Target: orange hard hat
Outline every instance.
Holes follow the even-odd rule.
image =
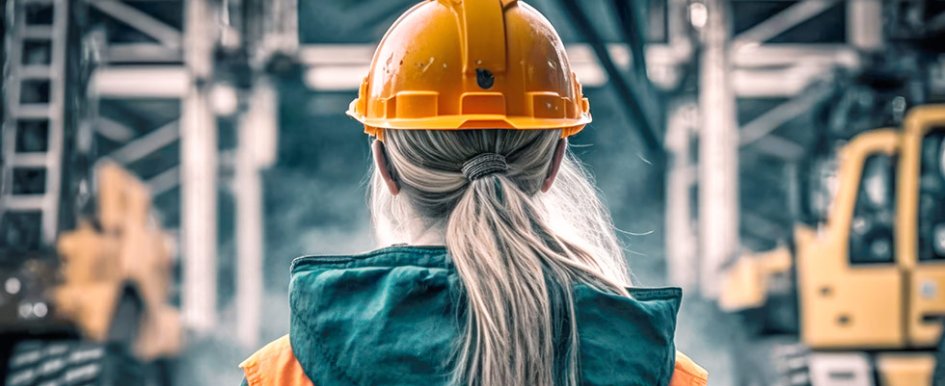
[[[588,100],[582,96],[582,88],[572,71],[561,40],[554,28],[538,11],[523,2],[515,0],[428,0],[414,6],[397,20],[382,39],[374,55],[369,73],[361,84],[358,98],[351,102],[347,114],[365,125],[365,132],[382,140],[383,129],[455,130],[462,129],[561,129],[564,137],[575,134],[591,121]]]

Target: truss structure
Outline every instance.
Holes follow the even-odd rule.
[[[698,287],[704,296],[711,298],[718,292],[718,272],[745,250],[772,243],[791,232],[794,217],[782,209],[792,207],[790,200],[796,200],[798,163],[809,154],[795,132],[786,132],[782,128],[808,113],[827,96],[831,89],[817,84],[829,79],[837,68],[855,71],[861,66],[864,57],[883,48],[883,6],[880,0],[846,1],[804,0],[778,3],[781,9],[752,20],[739,20],[742,14],[728,13],[735,4],[741,7],[771,7],[773,3],[749,0],[734,2],[708,0],[691,2],[689,11],[708,12],[708,22],[696,27],[702,37],[703,50],[699,108],[702,125],[693,135],[699,139],[699,160],[671,172],[670,180],[678,182],[669,189],[686,190],[698,187],[699,218],[688,223],[698,223],[699,250],[680,252],[688,255],[670,256],[671,275],[689,280],[681,285]],[[845,41],[811,39],[792,41],[791,35],[801,28],[811,30],[813,36],[846,36]],[[680,221],[668,230],[670,239],[685,238],[692,227]],[[694,185],[679,183],[671,173],[683,173],[698,164],[698,178],[689,179]],[[672,271],[690,269],[684,264],[700,262],[699,278]],[[823,22],[819,17],[842,15],[843,23]],[[678,205],[683,195],[671,192],[668,207]],[[767,107],[755,114],[743,114],[747,109],[757,109],[758,103]],[[777,214],[761,208],[781,207]],[[735,31],[729,30],[730,25],[743,26]],[[677,151],[692,151],[683,145]],[[740,164],[739,159],[755,160]]]
[[[5,113],[2,129],[2,166],[0,174],[0,229],[3,233],[0,246],[11,248],[36,248],[53,243],[59,229],[59,207],[61,196],[61,173],[65,132],[65,64],[69,2],[65,0],[17,0],[12,3],[12,12],[5,12],[7,29],[5,45],[9,71],[4,89]]]

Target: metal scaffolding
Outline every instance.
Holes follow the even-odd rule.
[[[0,216],[5,234],[2,243],[11,242],[35,246],[52,244],[57,236],[58,228],[64,139],[65,111],[65,79],[69,2],[64,0],[36,1],[19,0],[12,2],[12,12],[5,12],[8,28],[13,29],[5,36],[9,67],[4,89],[5,113],[2,132],[3,156],[0,173]],[[49,14],[49,18],[33,17],[41,13]]]
[[[199,334],[209,332],[216,326],[217,302],[217,167],[216,121],[209,105],[208,82],[213,74],[212,50],[216,40],[209,2],[196,0],[177,3],[184,25],[171,25],[126,2],[117,0],[86,0],[88,6],[102,16],[101,23],[117,23],[145,37],[147,41],[126,42],[115,36],[99,36],[99,61],[92,76],[91,89],[101,111],[111,106],[126,112],[123,117],[98,116],[93,125],[98,136],[118,145],[105,156],[133,170],[144,161],[177,142],[181,145],[179,164],[163,165],[164,169],[141,176],[151,189],[152,196],[166,194],[176,187],[180,186],[181,206],[172,210],[181,212],[180,231],[180,261],[182,268],[181,300],[185,325]],[[154,111],[154,101],[161,101],[168,111]],[[153,127],[142,127],[141,122],[153,122]]]
[[[799,1],[731,36],[727,29],[739,15],[727,15],[736,2],[722,0],[691,2],[689,12],[690,22],[703,39],[698,114],[702,122],[699,137],[698,181],[684,178],[686,174],[683,134],[678,118],[670,118],[667,143],[674,161],[669,166],[667,224],[668,257],[671,277],[675,284],[692,286],[691,266],[684,263],[689,253],[676,245],[687,239],[693,222],[698,222],[699,256],[699,286],[704,295],[711,298],[717,291],[719,270],[738,255],[745,246],[738,229],[766,229],[774,239],[791,231],[782,222],[754,209],[754,205],[742,206],[739,202],[758,197],[739,197],[740,184],[758,183],[751,179],[765,176],[751,173],[752,165],[739,165],[738,158],[747,154],[759,154],[782,162],[787,175],[797,177],[797,162],[807,154],[805,147],[779,129],[808,113],[831,92],[830,86],[816,84],[837,69],[856,70],[861,64],[862,56],[883,47],[882,1],[870,0],[849,2],[812,0]],[[798,25],[844,6],[846,21],[846,42],[788,42],[768,43],[795,29]],[[754,100],[783,100],[744,122],[739,122],[736,113],[740,105]],[[685,215],[673,208],[685,204],[685,196],[694,188],[699,189],[698,216],[687,221]],[[780,208],[797,208],[796,182],[788,182]]]
[[[218,328],[218,195],[230,191],[236,200],[236,293],[232,301],[241,316],[234,326],[239,343],[247,347],[257,346],[260,336],[263,284],[263,220],[260,170],[271,165],[275,159],[276,91],[262,74],[271,56],[284,53],[294,54],[298,45],[295,0],[268,2],[246,0],[217,3],[197,0],[180,1],[181,25],[170,25],[122,0],[87,0],[89,5],[107,18],[131,28],[149,40],[132,42],[103,38],[101,44],[101,62],[93,75],[92,88],[100,105],[119,104],[123,111],[138,103],[144,104],[134,112],[140,115],[156,114],[146,105],[156,100],[169,101],[175,118],[146,118],[121,119],[104,115],[96,118],[94,126],[99,136],[118,145],[107,156],[127,166],[132,166],[179,142],[179,162],[145,177],[153,195],[166,194],[179,186],[180,193],[180,263],[182,267],[181,300],[185,326],[198,335],[207,335]],[[238,147],[231,163],[221,156],[218,141],[218,113],[236,122]],[[216,63],[215,54],[232,52],[238,67],[251,69],[247,89],[233,89],[233,78],[246,75],[224,73],[233,69]],[[155,127],[140,128],[136,121],[154,121],[165,119]],[[232,99],[227,111],[220,111],[221,99]],[[234,176],[231,182],[220,174]]]

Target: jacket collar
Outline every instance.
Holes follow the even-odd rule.
[[[460,282],[444,247],[395,246],[359,255],[309,256],[298,258],[292,264],[290,290],[291,325],[290,335],[293,351],[308,377],[317,385],[447,385],[450,366],[449,362],[455,342],[462,331]],[[630,289],[631,298],[603,293],[583,285],[576,285],[573,291],[580,344],[581,385],[653,385],[668,384],[672,372],[675,349],[673,339],[681,292],[678,288],[648,289]]]

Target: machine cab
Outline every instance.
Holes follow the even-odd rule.
[[[902,346],[904,339],[902,318],[904,278],[895,253],[898,239],[895,234],[896,190],[896,166],[900,157],[899,130],[881,129],[862,133],[844,146],[839,156],[838,191],[831,207],[826,226],[816,237],[800,230],[797,236],[797,272],[801,330],[804,342],[814,348],[889,348]]]
[[[913,347],[932,347],[939,340],[945,315],[945,105],[916,107],[905,122],[902,144],[902,158],[900,162],[898,192],[900,199],[897,221],[899,225],[897,237],[901,241],[897,248],[907,285],[907,344]]]
[[[924,106],[913,109],[907,118],[903,130],[883,129],[862,133],[845,146],[841,154],[838,191],[826,226],[818,236],[798,234],[797,253],[798,285],[803,341],[814,348],[860,348],[889,349],[933,347],[940,337],[945,309],[945,106]]]

